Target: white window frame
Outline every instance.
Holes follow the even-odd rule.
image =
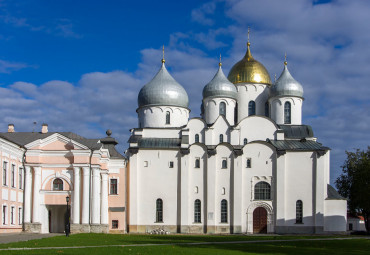
[[[22,189],[23,189],[24,180],[23,182],[24,172],[23,167],[19,167],[18,170],[18,183],[19,187],[17,188]]]
[[[113,177],[109,177],[109,195],[112,196],[118,196],[119,194],[119,177],[117,177],[111,176]],[[116,179],[117,181],[117,194],[111,194],[111,184],[110,186],[111,182],[111,179]]]
[[[15,210],[15,206],[11,206],[10,209],[10,223],[11,225],[15,225],[15,212],[16,214]]]
[[[8,225],[8,208],[7,204],[2,204],[1,210],[2,216],[2,217],[1,221],[2,225]],[[4,208],[5,206],[5,210],[4,212]]]
[[[11,188],[16,188],[16,174],[17,176],[16,170],[16,166],[15,164],[11,164],[10,179],[10,184]]]
[[[23,208],[22,207],[18,207],[18,224],[21,225],[23,224]]]
[[[9,162],[5,160],[2,163],[2,172],[3,170],[2,175],[2,185],[4,186],[8,186],[8,166]],[[4,169],[6,173],[5,182],[4,184],[4,181]]]

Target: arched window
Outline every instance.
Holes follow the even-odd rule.
[[[222,162],[222,168],[225,169],[227,168],[227,159],[223,159]]]
[[[289,102],[285,102],[284,107],[284,124],[291,124],[291,103]]]
[[[53,190],[59,191],[63,190],[63,182],[60,178],[56,178],[55,180],[54,178],[53,185]]]
[[[194,203],[194,222],[197,223],[201,223],[201,201],[198,199],[196,199]]]
[[[223,134],[220,134],[219,138],[219,142],[222,143],[223,143]]]
[[[251,168],[251,158],[247,158],[246,166],[247,168]]]
[[[245,146],[247,143],[247,138],[244,138],[243,143]]]
[[[195,168],[200,168],[200,158],[196,158],[195,163]]]
[[[248,105],[248,116],[254,115],[256,114],[255,103],[254,101],[250,101]]]
[[[303,202],[301,200],[297,200],[296,205],[296,223],[303,223]]]
[[[219,106],[219,115],[222,115],[226,117],[226,106],[225,102],[221,102]]]
[[[221,223],[227,223],[228,215],[227,200],[223,199],[221,202]]]
[[[168,110],[166,113],[166,124],[170,124],[170,113]]]
[[[198,143],[199,143],[199,134],[195,134],[195,142]]]
[[[156,222],[163,222],[163,203],[162,199],[157,199],[156,202]]]
[[[255,200],[270,200],[271,198],[271,185],[266,182],[261,181],[256,184],[254,190],[255,195],[254,196]]]
[[[265,116],[268,117],[269,117],[269,104],[267,101],[265,104]]]

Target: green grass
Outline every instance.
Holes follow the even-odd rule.
[[[1,244],[0,248],[17,247],[54,247],[106,245],[141,244],[156,243],[154,244],[176,243],[199,242],[241,241],[264,240],[296,240],[298,241],[284,242],[262,243],[234,244],[174,245],[159,246],[123,247],[106,247],[96,248],[41,250],[0,251],[0,254],[86,254],[90,255],[99,254],[152,254],[241,254],[337,254],[370,254],[370,239],[364,239],[333,240],[319,241],[303,241],[303,239],[327,238],[333,238],[333,236],[250,236],[237,235],[219,236],[202,235],[198,236],[194,235],[117,235],[95,234],[77,234],[69,237],[61,236],[23,242],[5,244]]]

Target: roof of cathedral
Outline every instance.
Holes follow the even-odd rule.
[[[303,88],[301,84],[293,78],[289,71],[287,67],[287,63],[285,60],[284,64],[284,68],[283,71],[278,79],[271,87],[270,93],[270,97],[281,96],[292,96],[303,97]]]
[[[307,125],[278,125],[278,127],[284,131],[284,134],[285,138],[296,139],[306,138],[310,138],[314,137],[314,134],[311,126]]]
[[[143,87],[141,89],[138,96],[138,107],[147,106],[176,106],[181,107],[188,108],[188,97],[187,93],[183,87],[170,75],[165,66],[163,58],[161,68],[152,80]]]
[[[328,184],[327,185],[327,199],[330,200],[347,200],[341,196],[335,188]]]
[[[221,67],[222,66],[221,61],[219,64],[219,68],[217,72],[211,81],[204,87],[203,92],[203,98],[212,97],[226,97],[234,99],[238,98],[237,97],[237,90],[234,84],[229,81],[224,74]]]
[[[235,84],[244,82],[249,83],[256,83],[271,84],[270,76],[267,70],[261,63],[254,59],[251,53],[250,48],[250,44],[248,41],[247,46],[247,51],[243,59],[236,63],[231,69],[229,73],[228,78],[231,82]]]
[[[312,151],[323,150],[327,150],[330,148],[322,146],[322,144],[315,141],[303,139],[301,140],[269,140],[270,143],[279,150],[283,150],[304,151]]]
[[[98,150],[102,147],[108,149],[111,158],[117,158],[121,159],[126,158],[118,152],[115,148],[115,146],[117,143],[114,138],[109,137],[101,139],[89,139],[78,135],[72,132],[49,132],[45,133],[37,132],[4,132],[0,133],[0,137],[18,145],[23,147],[28,144],[32,142],[40,139],[44,139],[54,134],[59,134],[75,141],[87,147],[92,150]],[[109,141],[106,139],[109,138]]]

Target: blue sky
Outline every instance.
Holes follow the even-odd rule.
[[[160,67],[162,44],[166,49],[166,63],[170,72],[187,90],[190,99],[191,117],[199,116],[202,88],[210,81],[217,70],[218,55],[223,54],[223,71],[227,74],[232,65],[242,58],[245,52],[247,36],[247,26],[251,27],[252,54],[269,70],[272,80],[275,73],[279,76],[283,68],[284,53],[287,52],[289,71],[304,86],[303,122],[312,126],[319,142],[331,148],[331,183],[338,176],[345,157],[344,151],[368,147],[370,139],[370,61],[370,15],[370,2],[366,1],[254,0],[178,1],[10,1],[2,0],[0,4],[0,113],[3,117],[0,122],[0,130],[6,131],[8,123],[14,123],[16,131],[32,131],[35,120],[38,130],[43,122],[48,123],[50,131],[72,131],[87,137],[104,137],[106,129],[111,128],[114,136],[120,142],[119,149],[125,151],[130,128],[137,127],[136,100],[140,88],[152,78]]]

